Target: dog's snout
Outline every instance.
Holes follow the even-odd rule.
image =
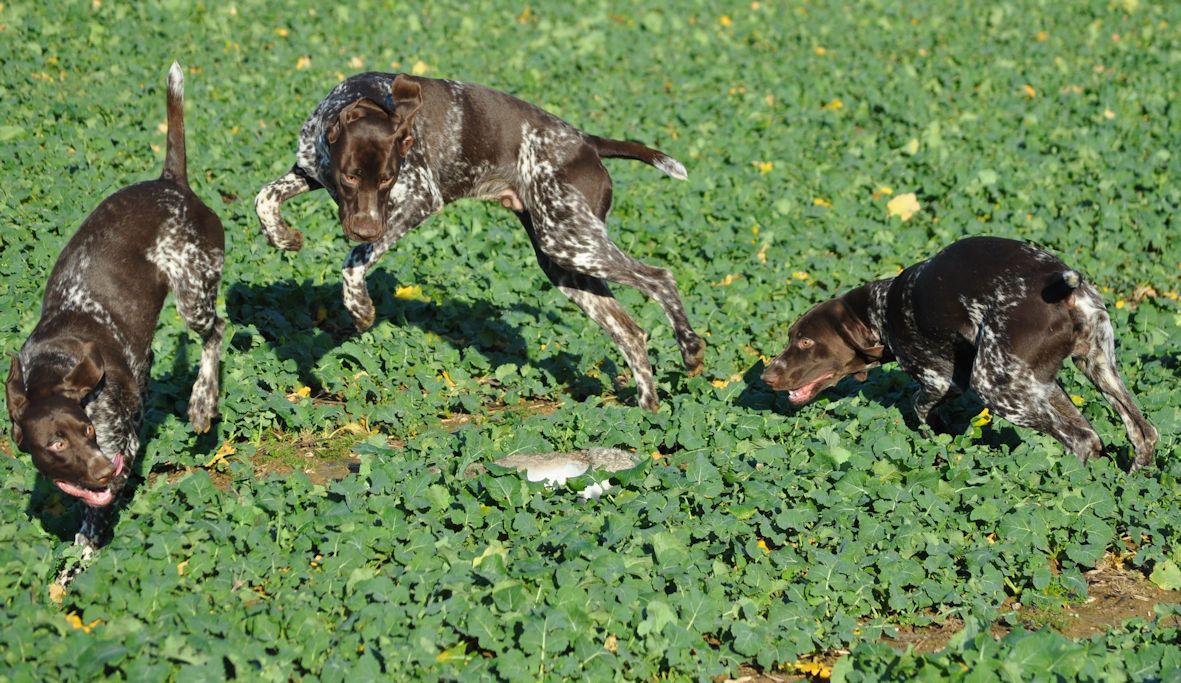
[[[355,216],[350,225],[350,232],[354,238],[361,241],[372,242],[382,235],[382,224],[379,218],[371,215]]]
[[[782,365],[774,361],[772,361],[764,370],[761,376],[762,381],[770,386],[774,387],[776,383],[780,381],[783,371]]]

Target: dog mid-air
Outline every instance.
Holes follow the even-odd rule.
[[[369,270],[403,235],[450,202],[467,197],[498,201],[517,215],[531,239],[538,262],[551,282],[608,333],[624,356],[637,384],[639,406],[656,411],[658,401],[647,351],[647,336],[611,294],[608,281],[633,286],[660,304],[673,327],[685,366],[691,375],[701,372],[705,345],[688,322],[674,278],[669,271],[640,262],[623,252],[608,236],[605,221],[612,201],[612,182],[600,159],[627,158],[643,161],[678,179],[687,178],[683,165],[668,156],[637,143],[613,140],[587,134],[537,107],[509,95],[479,85],[398,74],[364,73],[341,82],[316,108],[301,129],[295,165],[290,171],[261,189],[255,207],[269,243],[281,249],[300,250],[303,236],[283,222],[279,206],[293,196],[322,187],[337,201],[341,226],[349,239],[363,242],[348,254],[343,270],[343,301],[359,330],[368,329],[376,314],[364,279]]]
[[[972,237],[955,242],[933,257],[908,268],[895,277],[871,282],[813,307],[789,328],[787,347],[764,369],[763,380],[774,389],[788,391],[791,404],[802,405],[849,374],[863,381],[868,370],[893,359],[920,384],[914,403],[918,419],[939,428],[933,408],[971,387],[1000,417],[1051,435],[1084,461],[1102,453],[1102,440],[1054,379],[1067,356],[1097,387],[1120,416],[1135,450],[1131,471],[1150,464],[1159,433],[1142,415],[1117,370],[1112,323],[1098,292],[1058,258],[1039,248],[1014,240],[992,237]]]

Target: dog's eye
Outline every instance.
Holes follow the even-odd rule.
[[[357,185],[359,182],[359,176],[355,174],[343,174],[342,178],[346,184],[353,185]]]
[[[393,184],[395,178],[391,177],[380,178],[379,187],[384,188],[388,187]]]
[[[95,429],[92,424],[88,424],[85,430],[85,434],[88,439],[94,438],[95,434]]]
[[[804,337],[799,339],[798,344],[799,348],[804,350],[812,348],[814,345],[814,341],[809,338]]]

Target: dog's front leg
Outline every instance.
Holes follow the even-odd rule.
[[[376,262],[403,236],[444,205],[438,192],[423,191],[399,192],[397,185],[391,195],[391,212],[386,231],[376,242],[363,244],[354,248],[346,259],[342,272],[343,296],[345,307],[350,313],[358,330],[363,331],[369,328],[375,320],[375,310],[365,282],[366,275]],[[400,185],[404,178],[399,178]]]
[[[264,233],[269,243],[276,248],[297,251],[302,248],[303,241],[302,233],[290,227],[282,218],[280,208],[285,201],[300,194],[322,187],[320,183],[309,176],[299,166],[293,166],[289,172],[262,188],[256,197],[255,204],[256,212],[262,225]]]

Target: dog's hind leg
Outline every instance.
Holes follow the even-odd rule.
[[[647,333],[635,323],[612,294],[606,283],[601,279],[572,272],[558,265],[538,247],[535,230],[529,212],[518,212],[518,216],[530,237],[538,261],[546,275],[557,288],[569,298],[608,334],[622,353],[633,375],[637,387],[638,405],[655,413],[659,406],[647,349]]]
[[[1054,437],[1083,462],[1102,453],[1103,446],[1100,437],[1054,379],[1062,362],[1059,358],[1052,363],[1043,361],[1040,378],[1026,360],[1015,354],[1001,334],[997,332],[997,324],[986,319],[978,337],[977,354],[973,365],[971,385],[985,404],[993,409],[995,413],[1013,423],[1040,431]]]
[[[556,171],[530,145],[523,142],[521,171],[525,181],[522,198],[532,218],[536,248],[564,270],[634,287],[661,305],[673,328],[686,367],[692,376],[702,371],[705,343],[694,331],[688,321],[675,280],[668,270],[646,264],[626,254],[609,238],[604,220],[610,202],[601,200],[604,193],[609,198],[610,179],[597,156],[587,148]],[[536,157],[531,164],[526,160],[530,154]]]
[[[1124,424],[1136,454],[1129,472],[1152,463],[1154,449],[1159,437],[1158,431],[1144,417],[1120,376],[1116,362],[1113,330],[1110,319],[1097,293],[1088,285],[1083,285],[1082,290],[1074,294],[1074,306],[1082,315],[1082,329],[1079,342],[1072,357],[1073,362],[1096,386],[1119,415]]]
[[[217,316],[216,301],[224,257],[220,250],[200,251],[201,258],[187,264],[179,274],[170,273],[170,284],[175,295],[177,311],[188,327],[202,338],[202,353],[197,377],[193,385],[188,407],[189,420],[197,434],[207,432],[218,410],[220,359],[225,322]]]

